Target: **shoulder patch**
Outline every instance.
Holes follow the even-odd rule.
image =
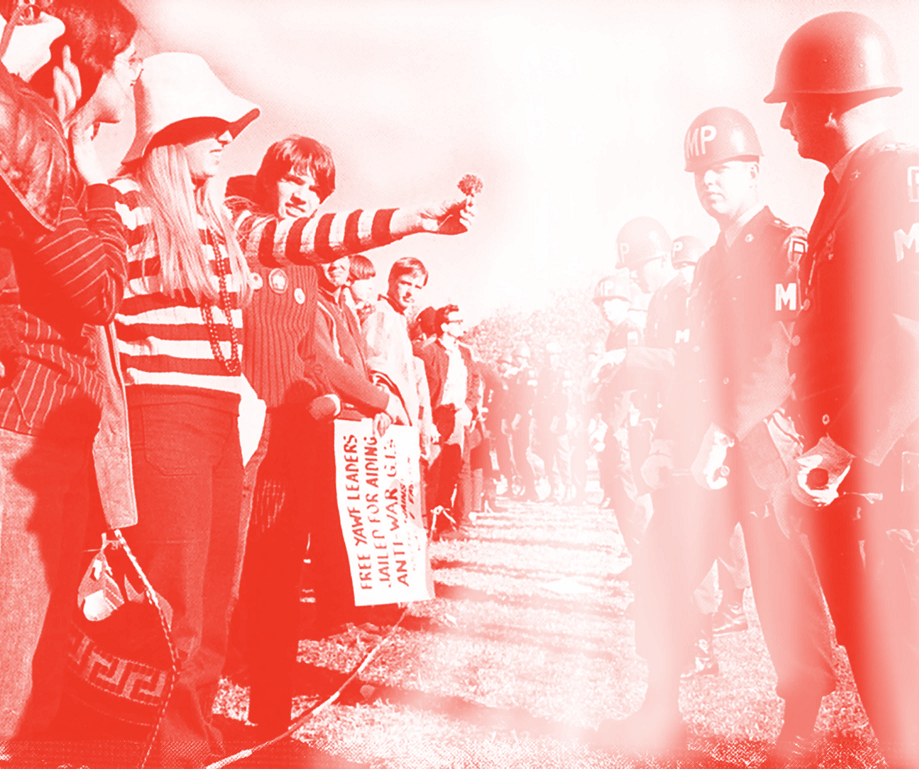
[[[911,203],[919,202],[919,166],[909,166],[907,170],[907,179],[908,201]]]
[[[795,230],[786,240],[786,253],[789,265],[796,267],[807,252],[807,238]]]

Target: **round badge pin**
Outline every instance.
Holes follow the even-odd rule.
[[[264,283],[262,276],[256,273],[252,273],[250,277],[250,284],[254,290],[258,290],[263,287]]]
[[[295,301],[299,304],[303,304],[305,301],[305,293],[301,287],[296,287],[294,291],[294,297]]]
[[[278,294],[283,293],[287,290],[289,283],[288,277],[283,269],[277,268],[271,270],[268,277],[268,283],[271,289]]]

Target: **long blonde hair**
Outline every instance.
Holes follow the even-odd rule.
[[[174,297],[184,290],[188,290],[199,304],[218,304],[218,291],[215,287],[208,253],[202,243],[198,222],[198,213],[202,216],[212,238],[222,243],[230,265],[230,271],[242,304],[247,303],[251,295],[250,272],[236,238],[235,230],[210,178],[197,187],[193,182],[183,143],[173,143],[152,147],[131,171],[140,185],[141,204],[147,207],[150,213],[150,220],[142,246],[143,259],[159,256],[161,289],[167,296]],[[218,243],[213,244],[219,255]]]

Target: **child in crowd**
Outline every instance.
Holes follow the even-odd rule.
[[[355,254],[350,257],[350,271],[348,289],[354,302],[355,310],[362,326],[374,310],[377,293],[373,279],[377,274],[372,261],[362,254]]]

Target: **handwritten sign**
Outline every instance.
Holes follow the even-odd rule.
[[[391,426],[382,438],[374,435],[372,420],[335,420],[336,484],[340,519],[349,557],[355,605],[364,606],[433,599],[433,579],[427,552],[427,540],[422,517],[420,492],[419,441],[417,429],[409,426]]]

